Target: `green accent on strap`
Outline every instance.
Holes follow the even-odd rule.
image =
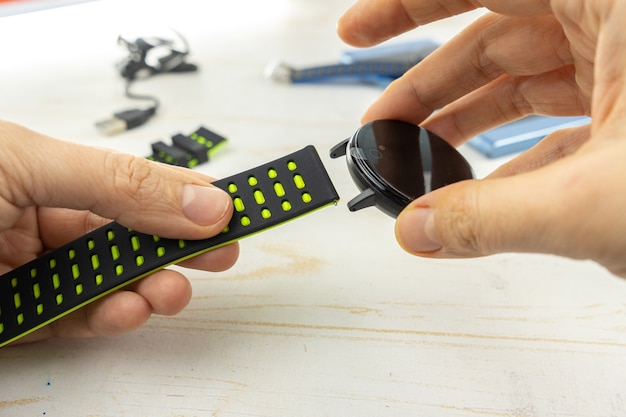
[[[39,299],[41,295],[40,285],[39,283],[35,283],[33,286],[33,295],[35,299]]]
[[[258,189],[254,191],[253,195],[255,200],[258,205],[261,205],[265,203],[265,196],[264,196],[262,191]]]
[[[235,211],[239,212],[243,212],[245,210],[245,206],[243,200],[239,197],[235,197],[233,200],[234,207]]]
[[[119,259],[120,258],[120,254],[119,247],[116,245],[112,245],[111,248],[111,254],[112,258],[114,261]]]
[[[100,265],[98,254],[94,254],[91,256],[91,260],[92,268],[94,271],[98,269]]]
[[[304,180],[301,175],[297,174],[293,176],[293,179],[295,184],[298,189],[302,189],[305,188],[305,184]]]
[[[281,197],[285,196],[285,190],[283,186],[280,182],[276,182],[275,184],[274,182],[274,190],[277,197]]]
[[[73,264],[71,270],[72,268],[72,275],[74,279],[78,279],[80,275],[79,267],[78,264]]]

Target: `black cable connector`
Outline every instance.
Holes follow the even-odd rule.
[[[155,115],[160,105],[159,101],[155,96],[138,94],[131,92],[131,85],[139,79],[151,77],[158,74],[191,72],[199,69],[196,65],[184,62],[189,52],[189,48],[184,37],[176,32],[185,47],[181,50],[174,48],[174,41],[157,38],[138,38],[133,41],[126,40],[120,36],[117,41],[128,48],[129,56],[118,65],[120,75],[126,80],[125,95],[128,99],[152,101],[152,106],[145,109],[134,108],[115,113],[112,118],[95,123],[98,130],[107,135],[114,135],[142,125]],[[154,59],[148,59],[154,50],[158,50],[157,63],[153,63]],[[165,51],[169,53],[164,56],[160,55]]]
[[[148,121],[156,112],[156,107],[152,107],[147,109],[131,109],[115,113],[112,118],[100,121],[96,123],[96,127],[103,133],[107,135],[114,135],[134,128],[142,125]]]

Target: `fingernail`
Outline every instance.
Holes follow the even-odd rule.
[[[424,253],[437,251],[443,247],[436,234],[434,217],[432,209],[428,208],[416,208],[401,214],[397,223],[398,237],[401,245],[407,250],[411,252],[420,252]]]
[[[219,188],[194,185],[189,184],[184,186],[182,200],[183,212],[187,218],[197,224],[205,226],[210,225],[215,223],[223,217],[229,205],[229,198],[227,194]]]

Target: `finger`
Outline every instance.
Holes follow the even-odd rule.
[[[187,259],[179,264],[181,266],[187,268],[212,272],[219,272],[227,270],[235,264],[240,252],[240,247],[238,241],[230,244]]]
[[[581,16],[586,23],[582,28],[586,29],[590,28],[595,29],[598,40],[598,44],[595,50],[593,73],[587,78],[588,82],[593,81],[593,101],[594,121],[598,125],[608,124],[618,127],[623,126],[623,116],[626,109],[626,74],[624,70],[626,63],[626,55],[623,48],[626,43],[626,33],[623,21],[620,17],[626,13],[626,2],[615,2],[603,12],[603,2],[597,2],[590,5],[591,10],[587,11]],[[568,7],[566,2],[560,1],[564,10]],[[601,20],[597,23],[598,16],[602,16]]]
[[[346,42],[355,46],[370,46],[376,44],[405,32],[418,26],[463,13],[481,7],[487,7],[496,12],[509,15],[526,16],[545,14],[550,11],[549,2],[544,0],[521,0],[504,2],[497,0],[472,1],[468,0],[449,0],[445,1],[437,0],[393,0],[360,0],[351,7],[340,19],[338,25],[338,34]]]
[[[441,108],[505,75],[520,77],[530,77],[558,70],[572,64],[567,41],[559,25],[551,15],[532,19],[486,15],[470,26],[456,37],[436,50],[424,60],[391,84],[368,110],[363,117],[363,123],[378,119],[393,118],[418,124],[436,110]]]
[[[500,178],[512,176],[536,170],[542,167],[573,154],[580,149],[580,147],[589,141],[591,134],[591,124],[582,126],[558,130],[545,137],[533,147],[512,160],[501,166],[489,175],[487,178]]]
[[[581,150],[575,154],[534,171],[510,177],[460,182],[437,190],[416,200],[399,215],[396,225],[396,235],[401,246],[411,253],[422,256],[440,258],[478,256],[504,252],[527,252],[556,254],[578,259],[593,259],[610,268],[616,268],[616,260],[623,263],[622,254],[626,247],[622,232],[626,229],[626,218],[621,214],[626,206],[626,197],[621,192],[623,172],[620,152],[625,151],[626,145],[620,145],[621,149],[599,147],[590,152]],[[610,197],[612,204],[603,204]]]
[[[570,116],[590,113],[589,103],[578,89],[575,80],[575,70],[571,65],[551,72],[529,77],[517,77],[505,75],[459,99],[435,113],[420,125],[444,138],[454,146],[458,146],[477,135],[490,129],[519,119],[530,114],[540,114],[556,116]]]
[[[447,10],[437,1],[366,0],[359,0],[339,19],[337,28],[339,36],[348,44],[361,47],[374,45],[423,24],[468,11],[476,7],[465,1],[460,0],[448,1]]]
[[[178,272],[169,270],[162,270],[136,283],[133,290],[127,289],[115,292],[108,296],[94,302],[20,339],[16,343],[27,343],[56,337],[63,338],[105,337],[126,334],[142,326],[149,319],[152,314],[173,315],[181,311],[188,303],[191,297],[191,287],[189,281]]]
[[[57,140],[5,122],[0,125],[0,141],[5,157],[0,174],[0,209],[7,215],[0,219],[0,228],[5,229],[14,223],[24,207],[34,205],[89,210],[103,217],[116,220],[128,227],[166,237],[189,238],[202,238],[219,233],[229,221],[232,211],[232,202],[226,193],[210,184],[211,179],[188,170],[179,170],[141,158]]]
[[[80,237],[87,233],[92,231],[111,222],[111,220],[104,218],[86,210],[79,210],[60,208],[40,207],[38,210],[37,222],[39,225],[39,231],[40,237],[45,247],[50,248],[56,248]]]
[[[143,297],[151,307],[151,312],[155,314],[164,315],[175,315],[184,309],[191,299],[192,293],[191,285],[188,279],[180,273],[172,270],[162,270],[145,279],[140,280],[128,287],[128,291],[133,291]]]
[[[45,249],[39,237],[36,220],[37,211],[35,207],[31,207],[24,210],[22,215],[15,223],[11,229],[3,231],[0,235],[0,274],[4,274],[13,269],[30,261]]]

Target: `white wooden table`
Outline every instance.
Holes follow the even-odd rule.
[[[229,137],[229,144],[212,162],[197,168],[216,177],[227,176],[313,143],[318,148],[343,201],[338,205],[243,241],[239,263],[224,273],[188,272],[195,294],[189,307],[175,318],[155,317],[142,329],[124,337],[95,340],[60,340],[0,350],[0,416],[168,416],[327,416],[592,417],[626,415],[626,285],[594,264],[544,256],[510,254],[472,260],[424,260],[407,255],[395,243],[392,220],[373,209],[351,214],[344,205],[357,192],[342,161],[328,159],[327,150],[358,128],[360,115],[381,91],[367,86],[280,85],[264,78],[264,67],[276,57],[299,66],[335,61],[347,47],[336,37],[334,24],[350,0],[106,1],[0,18],[0,116],[57,137],[147,156],[151,142],[204,125]],[[156,94],[164,102],[159,115],[144,127],[113,138],[100,136],[92,123],[134,103],[126,100],[114,64],[125,55],[115,42],[118,34],[129,31],[150,35],[151,28],[174,27],[188,38],[199,73],[158,77],[137,84],[136,91]],[[475,14],[424,27],[400,40],[428,37],[442,42],[462,28]],[[461,148],[481,177],[504,161],[487,159],[467,148]]]

